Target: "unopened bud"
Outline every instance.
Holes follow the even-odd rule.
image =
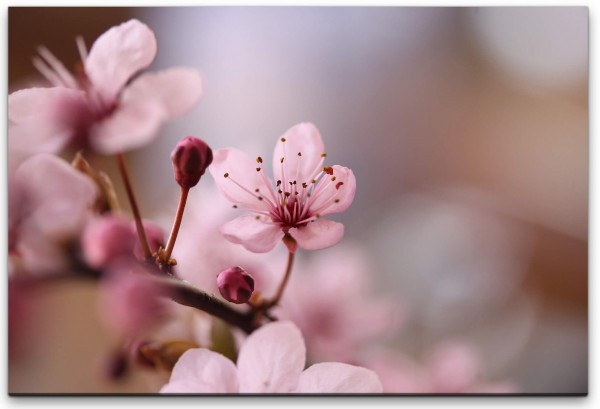
[[[85,259],[89,265],[95,268],[102,268],[125,255],[131,258],[136,238],[127,221],[119,217],[110,215],[112,216],[104,216],[92,221],[86,226],[82,239],[82,246]]]
[[[173,163],[175,178],[177,182],[182,188],[189,189],[197,184],[207,168],[212,162],[213,156],[211,148],[202,140],[191,136],[188,136],[180,140],[171,154],[171,158]]]
[[[254,280],[245,270],[240,267],[232,267],[220,273],[217,278],[217,283],[220,293],[226,300],[236,304],[241,304],[247,302],[252,295],[254,288]]]

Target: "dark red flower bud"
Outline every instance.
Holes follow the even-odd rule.
[[[242,267],[232,267],[220,273],[217,278],[217,283],[220,293],[226,300],[236,304],[241,304],[247,302],[250,298],[254,289],[254,280]]]
[[[178,184],[183,188],[189,189],[197,184],[207,168],[211,164],[213,157],[211,148],[202,140],[191,136],[188,136],[180,140],[171,154],[171,158],[173,163],[175,178]]]

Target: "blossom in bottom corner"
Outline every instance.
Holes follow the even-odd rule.
[[[170,380],[161,390],[160,393],[183,394],[208,393],[212,394],[245,393],[310,393],[319,394],[382,393],[382,386],[376,374],[372,371],[361,367],[340,363],[321,363],[313,365],[305,370],[306,350],[303,338],[298,328],[290,322],[280,322],[265,325],[250,335],[240,349],[236,365],[222,355],[204,348],[190,349],[183,354],[173,369]]]

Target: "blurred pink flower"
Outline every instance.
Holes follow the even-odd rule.
[[[309,358],[314,361],[332,360],[352,363],[363,348],[382,342],[397,331],[401,323],[402,304],[383,295],[375,296],[370,294],[371,281],[376,272],[360,247],[344,244],[322,253],[315,254],[307,263],[298,262],[281,304],[281,310],[276,314],[291,320],[299,326],[306,340]]]
[[[99,302],[100,313],[107,325],[120,334],[129,337],[138,336],[144,332],[153,328],[167,317],[169,311],[166,302],[161,298],[169,294],[154,281],[152,281],[151,274],[140,264],[132,259],[114,263],[110,267],[106,275],[101,282],[101,288]]]
[[[13,264],[14,270],[22,269],[30,273],[57,271],[68,266],[68,246],[77,240],[85,224],[92,216],[91,208],[97,197],[97,188],[93,181],[83,174],[75,170],[67,163],[59,158],[49,154],[40,154],[29,159],[19,166],[10,182],[11,207],[9,213],[9,252],[18,258],[19,262]]]
[[[256,159],[256,163],[241,151],[230,148],[215,151],[212,165],[209,169],[221,193],[232,202],[256,213],[239,217],[224,225],[221,230],[227,239],[254,252],[268,252],[287,234],[291,235],[301,247],[310,250],[325,248],[338,242],[344,234],[344,226],[340,223],[323,219],[319,217],[345,211],[354,199],[356,184],[352,170],[341,166],[323,167],[325,152],[323,142],[319,132],[313,124],[301,123],[291,128],[277,142],[273,157],[273,168],[276,186],[264,173],[261,156]]]
[[[236,366],[224,356],[206,349],[192,349],[185,352],[174,367],[169,383],[161,389],[161,393],[378,393],[382,391],[381,384],[374,372],[367,369],[341,363],[323,363],[314,365],[305,370],[305,346],[300,332],[296,326],[289,322],[273,322],[262,327],[249,336],[241,347]]]
[[[494,394],[518,392],[518,388],[510,381],[489,382],[484,379],[484,368],[475,348],[468,343],[452,340],[448,340],[437,345],[427,353],[422,363],[416,362],[409,357],[387,352],[381,352],[371,355],[368,360],[360,362],[365,366],[375,371],[381,379],[385,393],[452,394],[458,394],[489,393]]]
[[[37,152],[56,152],[70,142],[87,145],[104,154],[113,154],[138,148],[152,141],[164,121],[183,114],[192,108],[202,95],[202,84],[200,74],[193,68],[174,68],[156,73],[145,73],[128,82],[137,73],[151,64],[155,57],[157,46],[154,34],[146,25],[136,20],[130,20],[108,30],[95,41],[88,55],[82,40],[78,38],[78,45],[83,65],[83,71],[79,77],[73,76],[56,57],[45,48],[40,48],[40,58],[34,59],[34,64],[54,87],[48,88],[33,88],[17,91],[9,95],[9,129],[10,147],[18,150],[27,149]]]

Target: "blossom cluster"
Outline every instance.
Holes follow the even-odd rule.
[[[324,141],[316,126],[305,121],[276,136],[272,161],[231,148],[212,149],[204,140],[190,136],[183,137],[172,150],[173,177],[181,191],[169,235],[163,221],[143,219],[123,153],[142,148],[159,136],[162,124],[192,110],[203,95],[202,76],[195,68],[179,67],[157,72],[145,72],[157,54],[157,41],[151,29],[136,19],[108,29],[88,50],[82,38],[77,39],[82,69],[73,74],[47,49],[42,47],[33,63],[48,83],[9,94],[9,218],[10,342],[17,345],[25,335],[20,324],[29,312],[24,306],[30,290],[57,280],[87,279],[99,283],[98,315],[121,341],[110,358],[107,374],[117,381],[133,369],[154,371],[165,376],[160,393],[309,393],[350,394],[512,391],[511,384],[484,384],[475,352],[461,344],[444,347],[423,364],[411,363],[385,345],[402,325],[403,311],[397,299],[371,293],[373,268],[359,244],[343,242],[344,224],[326,218],[350,208],[356,193],[356,177],[350,168],[328,164]],[[125,189],[132,216],[124,212],[112,180],[87,160],[96,155],[112,156]],[[188,206],[188,194],[207,174],[212,176],[216,189],[205,188],[206,201]],[[70,163],[64,158],[74,149],[79,150]]]

